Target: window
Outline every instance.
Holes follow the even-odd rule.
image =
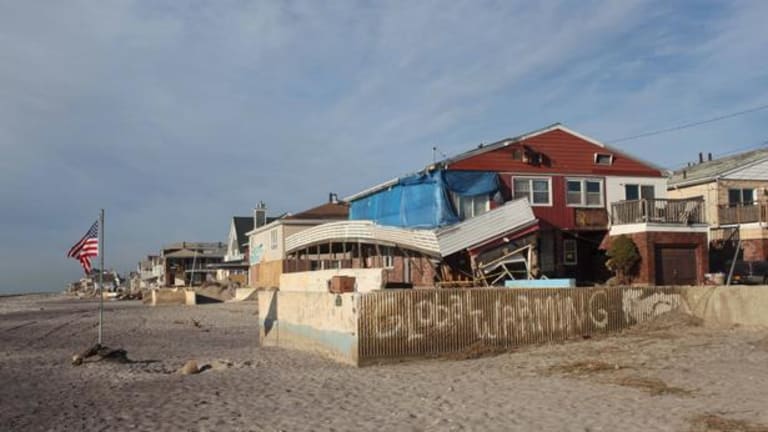
[[[523,153],[521,149],[517,148],[516,148],[512,150],[512,159],[517,161],[521,161],[523,158]]]
[[[625,200],[654,199],[655,195],[654,186],[650,185],[625,184]]]
[[[577,259],[577,244],[576,240],[570,239],[564,239],[563,242],[563,246],[564,256],[563,260],[565,265],[576,265],[578,260]]]
[[[271,247],[271,249],[277,249],[278,243],[278,236],[277,229],[273,229],[270,233]]]
[[[741,206],[749,206],[754,205],[754,189],[737,189],[728,189],[728,201],[730,207]]]
[[[466,196],[462,196],[455,194],[451,194],[454,206],[460,219],[463,220],[477,216],[478,216],[486,212],[490,209],[490,199],[489,195]]]
[[[394,258],[393,260],[394,252],[394,248],[387,246],[380,247],[381,259],[382,266],[385,268],[394,268]]]
[[[549,178],[513,178],[513,188],[514,198],[527,198],[532,205],[547,206],[551,205],[551,183]]]
[[[602,165],[612,165],[613,161],[613,155],[611,154],[606,154],[596,153],[594,157],[595,164]]]
[[[566,179],[566,202],[568,206],[603,207],[602,180],[596,179]]]

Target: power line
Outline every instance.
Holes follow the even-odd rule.
[[[740,111],[731,113],[708,119],[684,124],[663,129],[648,132],[626,137],[606,141],[607,144],[612,144],[661,134],[694,127],[727,119],[766,109],[768,109],[768,104],[763,105]]]

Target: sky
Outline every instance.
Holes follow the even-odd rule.
[[[105,265],[126,273],[143,257],[174,241],[225,241],[232,215],[249,215],[257,202],[264,201],[272,214],[297,212],[325,202],[332,191],[342,197],[432,163],[434,147],[447,156],[558,122],[603,142],[768,104],[768,2],[764,1],[422,1],[260,1],[0,0],[0,293],[62,290],[83,272],[78,263],[64,255],[97,218],[100,207],[106,209]],[[622,150],[665,167],[676,168],[696,159],[699,151],[721,155],[757,147],[768,140],[768,109],[702,126],[614,144]]]

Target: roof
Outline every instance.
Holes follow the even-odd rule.
[[[617,155],[645,166],[645,171],[653,171],[655,176],[664,177],[668,175],[668,171],[663,168],[642,159],[629,155],[618,149],[609,146],[597,140],[572,130],[558,122],[549,126],[511,138],[506,138],[487,145],[482,145],[474,149],[429,165],[425,167],[425,171],[434,170],[441,166],[446,168],[461,169],[467,169],[460,166],[452,166],[455,164],[473,157],[497,150],[555,131],[563,132],[598,147],[603,148],[607,152]],[[399,178],[394,178],[346,197],[345,201],[353,201],[386,189],[398,183]],[[574,153],[569,153],[564,157],[572,157]]]
[[[417,250],[432,256],[439,256],[439,248],[434,231],[394,227],[378,225],[371,221],[355,220],[348,220],[321,224],[287,237],[285,243],[285,247],[287,254],[316,244],[326,244],[330,241],[345,242],[374,242],[382,244],[403,246],[413,250]]]
[[[208,250],[204,251],[189,249],[183,249],[174,251],[169,253],[164,256],[167,258],[201,258],[206,257],[221,258],[225,255],[225,251],[222,247],[222,249]]]
[[[246,233],[253,230],[254,224],[254,218],[250,216],[234,216],[233,220],[238,248],[241,245],[248,243],[248,238]],[[269,218],[267,218],[267,223],[269,223]]]
[[[165,251],[169,251],[186,249],[205,250],[214,250],[226,248],[226,246],[221,242],[178,242],[165,245],[162,248],[163,256],[167,256],[167,252],[166,254]]]
[[[619,149],[612,147],[574,131],[559,123],[517,137],[504,139],[488,145],[482,145],[477,148],[442,161],[437,164],[456,170],[493,170],[499,172],[538,172],[559,173],[569,175],[606,175],[656,177],[667,177],[668,171],[652,163],[630,155]],[[522,146],[541,154],[547,159],[546,169],[515,160],[503,150],[508,147],[510,154],[513,148]],[[598,152],[613,155],[613,162],[609,165],[595,165],[594,158]],[[587,147],[573,147],[580,144]]]
[[[702,183],[706,183],[720,177],[725,176],[734,171],[740,170],[763,161],[768,160],[768,148],[763,148],[733,155],[726,157],[703,162],[698,164],[675,171],[668,182],[668,187],[683,186],[688,186]]]
[[[319,206],[306,210],[296,214],[286,216],[284,219],[292,220],[301,219],[325,219],[332,220],[347,219],[349,214],[349,204],[342,201],[338,201],[336,202],[328,202]]]
[[[372,221],[362,220],[341,221],[322,224],[297,233],[287,237],[285,243],[286,252],[289,253],[318,244],[326,244],[332,241],[341,242],[370,242],[403,247],[437,257],[444,257],[464,249],[488,242],[531,225],[537,222],[527,199],[518,199],[480,215],[443,229],[412,229],[378,225]]]

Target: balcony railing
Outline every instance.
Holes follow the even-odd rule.
[[[722,205],[718,207],[718,223],[721,225],[732,225],[745,223],[764,222],[768,222],[768,203],[757,203],[750,205],[736,205],[738,206]]]
[[[612,210],[611,221],[613,225],[641,223],[653,223],[683,225],[694,224],[706,224],[704,201],[702,197],[688,199],[644,199],[612,203]]]

